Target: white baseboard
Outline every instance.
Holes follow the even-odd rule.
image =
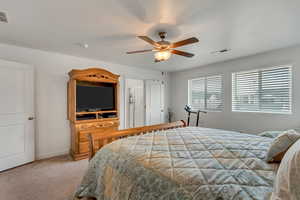
[[[45,159],[45,158],[49,158],[57,156],[69,154],[69,149],[64,150],[55,152],[53,152],[42,154],[37,154],[36,156],[36,160]]]

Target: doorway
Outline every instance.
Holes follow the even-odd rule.
[[[160,124],[165,122],[164,111],[164,82],[160,80],[151,80],[129,79],[125,79],[125,128],[131,128],[143,126],[148,125]]]
[[[125,128],[131,128],[143,126],[145,125],[145,97],[144,84],[144,80],[132,79],[126,79],[125,82]]]

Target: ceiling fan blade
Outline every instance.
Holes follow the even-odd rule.
[[[139,38],[154,46],[158,47],[159,45],[159,44],[147,36],[136,36]]]
[[[154,50],[152,49],[149,49],[145,50],[141,50],[135,51],[125,52],[128,54],[132,54],[139,53],[150,52]]]
[[[171,50],[170,52],[174,54],[176,54],[182,56],[188,57],[192,57],[195,55],[187,52],[176,50]]]
[[[199,41],[196,37],[194,37],[184,40],[176,42],[172,44],[171,43],[171,48],[174,48],[186,45],[190,45],[189,44],[200,42]]]

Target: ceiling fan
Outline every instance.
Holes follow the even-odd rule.
[[[158,33],[161,39],[161,41],[156,42],[147,36],[136,36],[139,38],[143,40],[152,45],[153,45],[153,49],[142,50],[134,51],[127,52],[127,54],[141,53],[148,52],[157,52],[154,54],[155,60],[155,62],[159,62],[167,60],[170,58],[171,54],[174,54],[187,57],[192,57],[195,55],[194,54],[174,49],[175,48],[199,42],[199,40],[195,37],[173,43],[169,42],[170,41],[165,41],[165,38],[167,33],[165,32],[160,32]]]

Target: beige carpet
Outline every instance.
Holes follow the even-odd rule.
[[[79,184],[88,165],[88,160],[76,161],[72,161],[69,156],[61,156],[53,158],[39,161],[16,168],[0,173],[0,199],[3,200],[70,200],[76,188]]]

